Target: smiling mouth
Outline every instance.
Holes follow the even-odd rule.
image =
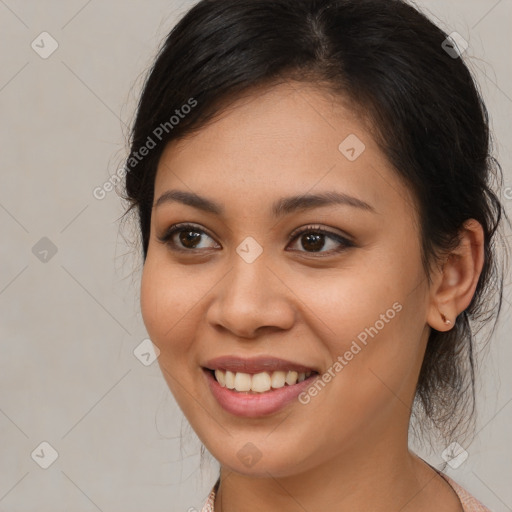
[[[237,392],[249,394],[260,394],[286,387],[293,386],[303,381],[318,375],[316,371],[301,372],[293,371],[283,371],[263,372],[252,374],[240,372],[232,372],[228,370],[214,369],[203,368],[210,373],[220,386]]]

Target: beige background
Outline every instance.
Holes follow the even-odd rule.
[[[123,210],[114,190],[99,201],[92,194],[123,164],[126,128],[131,119],[142,76],[163,37],[192,2],[125,0],[22,1],[0,0],[0,138],[1,142],[0,221],[2,240],[0,247],[0,342],[0,512],[92,512],[173,512],[201,506],[216,476],[216,462],[206,468],[202,481],[199,469],[199,442],[186,427],[156,363],[145,367],[132,353],[146,336],[138,305],[140,259],[123,240],[118,220]],[[512,511],[512,406],[510,290],[507,286],[503,318],[484,363],[479,395],[478,436],[467,449],[469,458],[450,474],[495,511]],[[448,33],[455,29],[469,41],[470,66],[476,71],[490,111],[508,187],[512,187],[511,160],[512,79],[510,61],[512,0],[425,0],[419,3]],[[35,39],[39,53],[52,48],[47,35],[43,46],[38,35],[45,30],[58,42],[58,49],[45,60],[30,46]],[[47,441],[59,454],[48,470],[36,464],[50,461],[51,449],[42,443]],[[512,190],[501,191],[511,215]],[[425,454],[434,463],[441,461],[441,453]],[[180,433],[185,435],[180,452]]]

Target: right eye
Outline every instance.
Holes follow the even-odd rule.
[[[195,250],[219,247],[218,245],[209,247],[199,247],[202,237],[205,236],[213,240],[205,231],[192,224],[183,223],[170,226],[161,237],[157,237],[159,241],[165,244],[172,250],[184,252],[190,252]]]

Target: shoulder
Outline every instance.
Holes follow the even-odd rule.
[[[202,509],[201,508],[201,512],[214,512],[214,505],[216,493],[218,486],[220,480],[217,480],[217,481],[211,490],[207,499]]]
[[[466,490],[462,486],[458,484],[444,473],[440,473],[441,475],[449,484],[454,490],[458,496],[461,502],[464,512],[492,512],[486,507]]]
[[[465,489],[445,474],[438,472],[448,483],[452,487],[459,498],[464,512],[491,512],[491,510],[486,507]],[[201,511],[202,512],[214,512],[214,505],[217,487],[219,482],[217,481],[211,490],[207,499]]]

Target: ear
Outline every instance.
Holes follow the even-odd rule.
[[[427,323],[433,328],[439,331],[446,331],[452,328],[458,315],[468,307],[473,297],[484,263],[484,233],[481,224],[473,218],[464,223],[461,232],[461,237],[459,246],[446,255],[441,269],[436,270],[432,277],[432,284],[430,290],[430,301],[427,318]]]

